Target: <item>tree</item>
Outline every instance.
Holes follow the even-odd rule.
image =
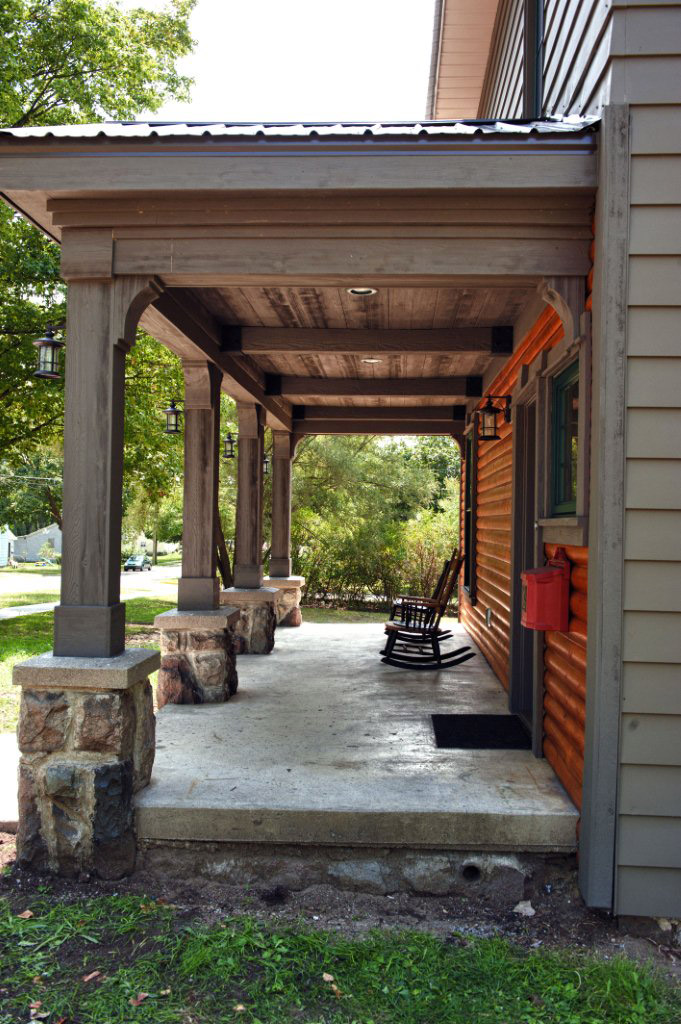
[[[176,61],[192,49],[187,20],[195,0],[172,0],[161,13],[137,9],[124,13],[116,4],[87,0],[5,0],[0,6],[0,126],[20,127],[131,118],[143,110],[155,110],[168,98],[187,99],[190,80],[177,73]],[[0,423],[0,456],[9,463],[61,438],[63,418],[63,384],[34,379],[35,350],[32,344],[50,322],[62,323],[65,315],[65,288],[59,277],[59,247],[0,203],[0,401],[4,410]]]

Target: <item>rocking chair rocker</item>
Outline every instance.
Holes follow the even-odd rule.
[[[450,563],[445,583],[437,599],[416,598],[403,601],[401,621],[394,621],[393,616],[385,626],[385,632],[388,638],[385,647],[381,652],[383,663],[414,670],[437,670],[462,664],[476,655],[468,645],[443,654],[440,643],[452,636],[451,630],[441,630],[440,624],[456,584],[463,561],[463,556],[456,557],[456,553]]]

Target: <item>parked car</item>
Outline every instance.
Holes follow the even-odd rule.
[[[135,571],[142,571],[147,570],[151,571],[152,563],[149,557],[145,555],[133,555],[127,559],[124,565],[124,571],[126,572],[130,570]]]

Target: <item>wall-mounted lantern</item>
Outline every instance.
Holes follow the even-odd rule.
[[[500,436],[497,432],[497,413],[503,413],[504,422],[511,423],[511,395],[497,396],[489,395],[485,404],[480,411],[480,424],[478,437],[480,441],[492,441],[499,440]],[[504,403],[499,405],[494,403]]]
[[[61,375],[59,352],[64,347],[64,343],[55,339],[54,335],[57,328],[48,326],[43,337],[32,342],[38,351],[38,361],[34,376],[47,379],[59,379]]]
[[[236,441],[233,437],[230,430],[224,439],[223,444],[223,460],[227,461],[235,459],[235,451]]]
[[[269,455],[265,454],[263,462],[263,471],[266,476],[269,473],[270,463]]]
[[[164,432],[167,434],[176,435],[180,433],[180,429],[179,418],[182,412],[176,408],[176,400],[172,399],[168,408],[163,411],[166,417],[166,426]]]

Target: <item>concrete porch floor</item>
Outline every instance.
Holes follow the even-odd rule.
[[[577,812],[546,761],[534,758],[530,751],[440,750],[435,746],[430,717],[431,713],[506,713],[506,695],[481,654],[458,668],[435,673],[415,673],[380,664],[381,624],[365,625],[305,624],[299,629],[277,630],[275,650],[268,656],[241,656],[238,660],[239,692],[227,705],[167,706],[158,714],[156,760],[151,784],[137,797],[137,824],[139,840],[274,843],[496,851],[573,852]],[[455,646],[474,643],[456,623]]]

